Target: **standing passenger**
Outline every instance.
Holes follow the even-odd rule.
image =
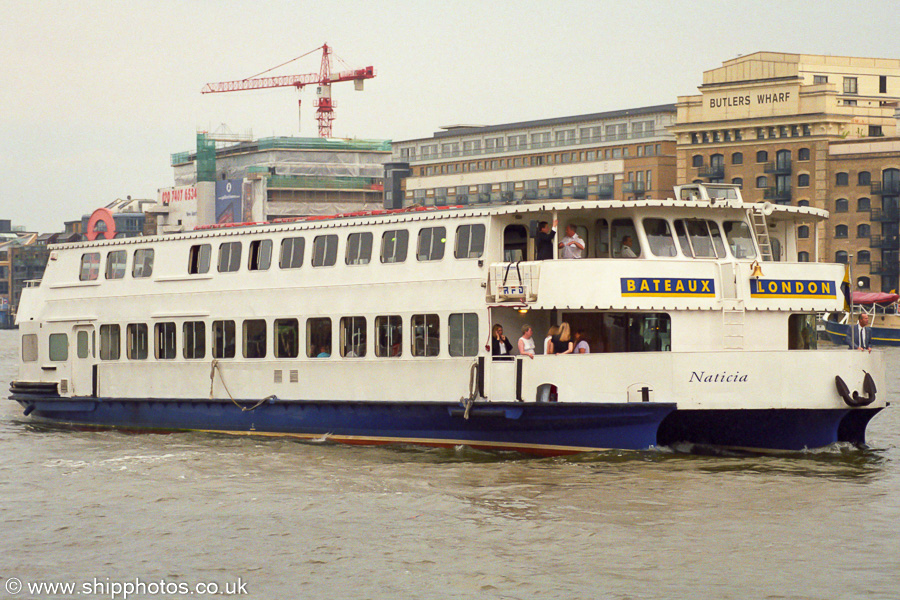
[[[543,348],[544,354],[553,354],[552,341],[553,336],[557,335],[559,331],[559,327],[554,325],[549,328],[547,336],[544,341]]]
[[[570,224],[566,226],[566,235],[561,241],[559,246],[562,250],[562,254],[561,258],[568,259],[578,259],[582,257],[585,246],[584,242],[576,232],[574,226]]]
[[[539,230],[536,237],[536,260],[548,260],[553,258],[553,241],[556,234],[557,225],[558,221],[554,218],[552,231],[548,222],[544,221],[540,222],[539,226]]]
[[[492,343],[492,355],[497,356],[503,356],[510,355],[512,349],[512,345],[503,333],[503,326],[497,323],[493,328]]]
[[[522,355],[529,356],[529,358],[533,359],[535,354],[535,345],[533,337],[533,331],[531,326],[526,324],[522,326],[522,332],[523,334],[518,341],[518,346],[519,354]]]
[[[580,328],[576,331],[575,338],[576,343],[574,353],[579,354],[590,354],[590,347],[585,337],[585,333],[584,329]]]
[[[563,322],[560,326],[558,335],[554,336],[551,341],[551,343],[553,350],[553,354],[571,354],[574,350],[574,343],[573,343],[569,325],[567,322]]]

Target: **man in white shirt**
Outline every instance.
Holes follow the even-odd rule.
[[[864,314],[859,314],[858,325],[851,326],[848,337],[849,347],[852,350],[857,349],[861,351],[867,351],[871,354],[871,329],[868,325],[868,315]]]
[[[632,245],[632,237],[629,235],[627,235],[622,238],[620,256],[624,258],[636,258],[637,256],[633,250]]]
[[[558,245],[562,250],[561,258],[566,259],[577,259],[582,257],[585,246],[584,241],[577,234],[573,225],[569,224],[565,228],[566,235]]]

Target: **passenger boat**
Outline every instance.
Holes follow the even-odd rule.
[[[898,311],[898,302],[900,295],[894,293],[872,292],[868,293],[860,292],[852,292],[852,299],[853,303],[850,311],[837,311],[827,314],[824,323],[825,330],[831,341],[836,344],[843,345],[848,345],[847,336],[850,328],[858,322],[858,317],[862,314],[868,315],[871,329],[871,345],[882,346],[900,346],[900,311]]]
[[[10,396],[33,418],[69,424],[144,430],[189,430],[284,436],[358,444],[396,443],[471,447],[545,454],[699,444],[742,448],[799,450],[844,442],[864,444],[867,422],[884,407],[884,372],[880,354],[816,350],[815,314],[841,308],[842,265],[796,262],[798,223],[819,224],[828,214],[816,208],[743,203],[738,187],[719,184],[679,185],[670,199],[553,201],[530,204],[456,206],[367,212],[225,228],[210,227],[173,235],[54,245],[43,280],[24,291],[18,315],[21,366]],[[582,332],[592,348],[585,354],[492,357],[489,332],[499,323],[514,341],[525,323],[541,341],[550,327],[564,322]],[[582,259],[534,260],[538,222],[572,224],[585,245]],[[776,243],[791,260],[773,261]]]

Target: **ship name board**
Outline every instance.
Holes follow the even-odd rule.
[[[830,299],[836,298],[836,287],[834,281],[812,280],[791,280],[757,279],[751,281],[751,297],[756,298],[807,298]]]
[[[686,297],[715,297],[715,289],[714,280],[709,278],[621,278],[621,296]]]
[[[727,373],[729,372],[716,373],[701,371],[700,372],[692,371],[689,382],[706,383],[748,383],[748,375],[739,372]]]

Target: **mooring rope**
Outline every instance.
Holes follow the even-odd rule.
[[[268,396],[260,400],[252,406],[248,407],[242,406],[232,395],[225,381],[217,359],[213,359],[211,364],[210,381],[211,379],[209,398],[214,400],[214,387],[215,375],[218,370],[219,375],[219,379],[232,402],[241,409],[242,412],[245,412],[254,410],[269,400],[278,399],[275,395]]]

